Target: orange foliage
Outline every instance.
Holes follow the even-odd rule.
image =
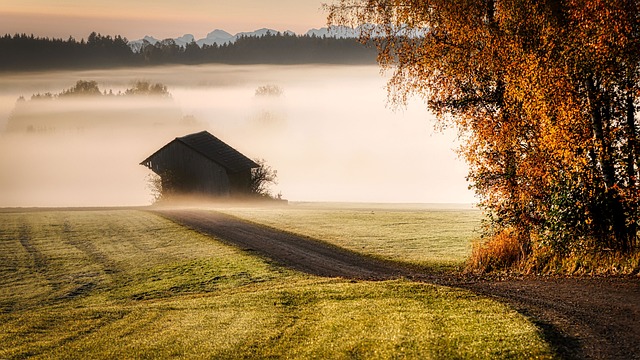
[[[514,231],[510,229],[506,229],[492,237],[486,242],[482,243],[478,242],[473,244],[472,254],[468,262],[467,272],[478,272],[483,273],[498,270],[503,270],[511,268],[522,260],[524,254],[519,241]]]
[[[635,115],[640,96],[640,13],[638,1],[618,0],[563,0],[536,2],[520,0],[343,0],[328,7],[330,24],[363,26],[362,41],[377,43],[381,67],[394,71],[389,84],[390,99],[397,104],[404,104],[410,95],[420,95],[444,124],[456,126],[465,142],[460,150],[470,165],[469,179],[487,213],[489,235],[514,228],[520,236],[516,237],[523,255],[531,254],[532,241],[561,255],[575,250],[587,241],[597,247],[629,252],[637,247],[640,216],[640,142],[637,138],[638,122]]]

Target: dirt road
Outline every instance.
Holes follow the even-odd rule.
[[[279,264],[314,275],[372,280],[380,280],[404,277],[414,280],[464,288],[509,304],[529,318],[541,328],[546,338],[562,357],[568,359],[640,359],[640,278],[545,278],[535,277],[501,280],[419,273],[401,265],[382,261],[356,254],[320,241],[250,223],[228,215],[208,211],[190,210],[157,210],[159,214],[178,223],[264,257]]]
[[[403,277],[404,273],[402,268],[366,257],[334,246],[311,239],[246,222],[234,217],[220,213],[209,211],[187,210],[164,210],[156,212],[178,223],[198,231],[215,237],[227,243],[238,247],[244,250],[255,252],[267,259],[305,273],[329,277],[339,277],[378,280]]]

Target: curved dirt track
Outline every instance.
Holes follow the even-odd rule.
[[[521,313],[529,317],[544,333],[546,338],[562,358],[571,359],[640,359],[640,278],[551,278],[529,277],[521,279],[461,281],[450,285],[469,289],[479,294],[493,297],[510,305]]]
[[[464,288],[485,296],[493,297],[510,305],[536,323],[560,356],[567,359],[640,359],[640,278],[550,278],[532,277],[502,280],[420,273],[398,264],[380,261],[366,256],[356,254],[320,241],[247,222],[231,216],[211,211],[191,210],[156,210],[157,213],[180,224],[209,235],[245,250],[255,252],[266,258],[294,269],[319,276],[340,277],[356,279],[381,280],[405,277],[414,280]]]
[[[187,210],[162,210],[157,212],[175,222],[211,236],[247,251],[253,251],[275,262],[305,273],[329,277],[340,277],[373,280],[380,280],[401,277],[405,275],[402,269],[396,266],[348,251],[344,249],[297,235],[250,223],[228,215],[211,211]]]

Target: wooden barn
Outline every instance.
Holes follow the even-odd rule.
[[[259,167],[256,163],[208,132],[203,131],[181,137],[177,137],[144,160],[140,164],[146,166],[161,177],[163,192],[179,194],[191,194],[215,196],[235,196],[248,194],[251,177],[251,169]]]

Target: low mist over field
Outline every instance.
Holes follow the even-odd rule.
[[[434,132],[434,118],[417,102],[396,113],[386,107],[385,78],[379,75],[377,66],[239,66],[210,65],[204,66],[11,74],[5,74],[0,80],[0,185],[0,206],[70,206],[143,205],[152,202],[146,179],[150,171],[138,163],[176,137],[206,129],[250,158],[262,158],[278,172],[278,183],[273,190],[294,201],[441,202],[468,203],[474,201],[465,181],[466,167],[455,155],[455,134]],[[78,80],[96,81],[104,96],[30,100],[33,94],[59,93],[74,86]],[[117,96],[140,80],[166,85],[171,97],[137,96]],[[281,94],[258,95],[255,91],[267,85],[282,90]]]

